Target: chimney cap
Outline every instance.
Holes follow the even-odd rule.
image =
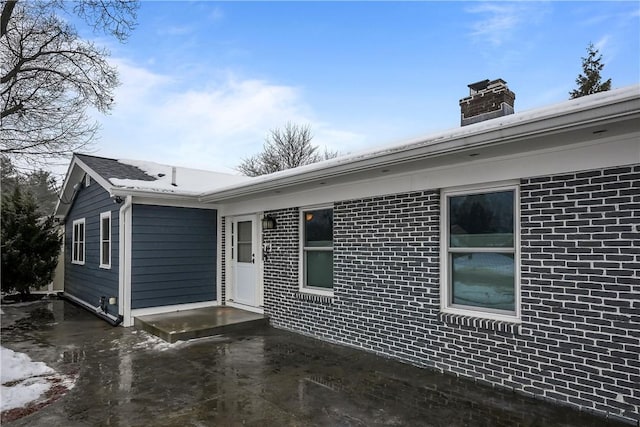
[[[470,84],[468,86],[473,92],[477,92],[479,91],[487,88],[490,82],[489,78],[481,81]]]

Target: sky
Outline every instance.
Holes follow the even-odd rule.
[[[80,34],[109,49],[122,83],[115,93],[116,105],[109,115],[94,114],[103,128],[90,153],[107,157],[142,160],[233,173],[242,159],[261,151],[268,132],[289,122],[311,126],[314,144],[346,154],[411,139],[459,126],[460,117],[459,100],[468,95],[467,85],[480,80],[502,78],[516,95],[515,112],[546,106],[569,99],[589,43],[596,45],[604,59],[603,78],[611,78],[613,89],[640,82],[640,3],[636,1],[616,2],[501,2],[361,1],[283,2],[141,1],[137,26],[124,45],[80,27]]]

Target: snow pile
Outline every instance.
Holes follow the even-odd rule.
[[[26,354],[16,352],[4,347],[0,347],[1,357],[0,364],[1,368],[0,375],[2,385],[0,389],[0,411],[5,411],[26,406],[37,401],[53,388],[62,386],[67,389],[72,388],[73,382],[69,380],[64,381],[62,377],[44,363],[32,361]]]
[[[216,189],[252,180],[249,177],[218,172],[165,165],[152,162],[132,160],[117,160],[121,163],[136,167],[157,180],[151,181],[114,178],[109,179],[112,184],[120,187],[165,193],[171,193],[193,195],[198,195],[206,191],[212,191]],[[175,185],[172,185],[173,173],[175,167]]]

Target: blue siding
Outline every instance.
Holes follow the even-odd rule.
[[[132,210],[132,309],[216,300],[216,267],[217,211],[211,210],[133,204]]]
[[[98,306],[100,297],[118,297],[119,263],[119,211],[120,205],[115,203],[109,196],[108,192],[93,180],[90,186],[80,188],[67,217],[65,227],[65,292],[93,306]],[[111,211],[111,269],[99,268],[100,262],[100,214],[107,211]],[[85,217],[85,265],[72,264],[72,241],[73,221]],[[118,305],[109,305],[108,310],[109,314],[118,315]]]

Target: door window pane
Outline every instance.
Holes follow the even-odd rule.
[[[246,242],[250,242],[252,238],[252,222],[250,221],[243,221],[237,223],[238,233],[238,241]]]
[[[252,221],[242,221],[237,223],[237,230],[238,234],[237,241],[237,261],[245,263],[251,263],[253,258],[252,243]]]

